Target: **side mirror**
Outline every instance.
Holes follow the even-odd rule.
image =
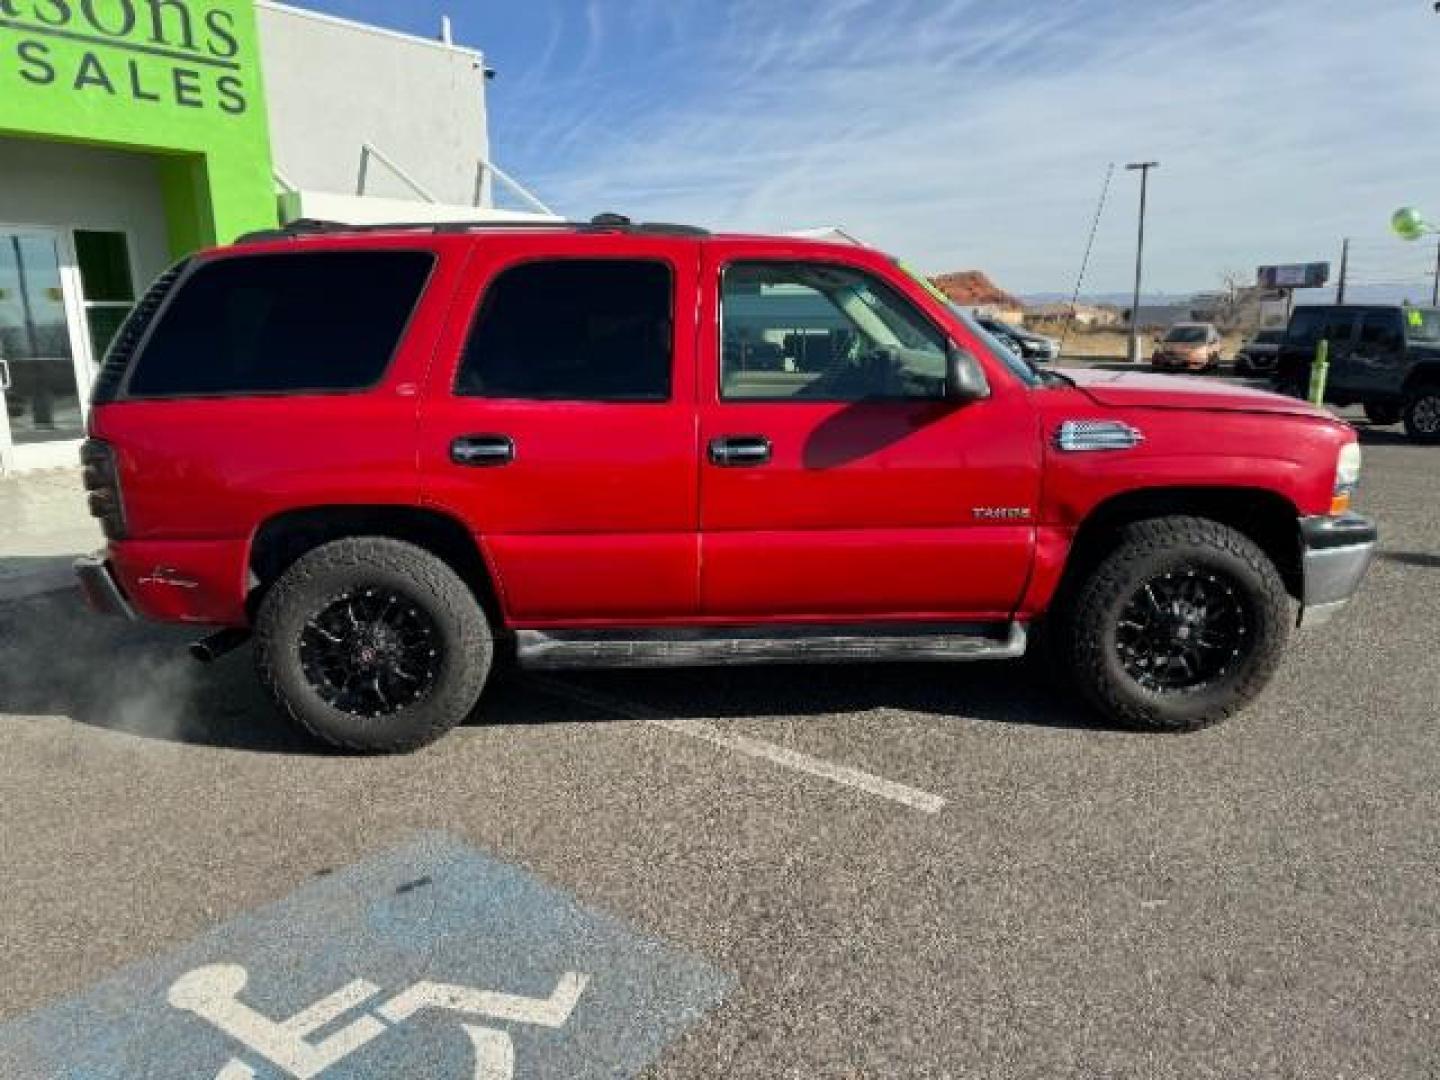
[[[946,398],[958,401],[973,401],[990,397],[990,388],[983,369],[974,354],[951,342],[947,351]]]

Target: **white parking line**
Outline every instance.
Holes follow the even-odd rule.
[[[541,677],[529,676],[527,681],[547,693],[759,759],[896,802],[923,813],[935,815],[947,804],[945,798],[867,772],[814,757],[764,740],[728,733],[705,720],[668,718],[641,704]]]

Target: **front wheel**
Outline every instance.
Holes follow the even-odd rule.
[[[324,544],[300,558],[280,577],[261,604],[255,630],[258,675],[281,711],[313,736],[338,748],[367,753],[410,751],[434,741],[462,721],[474,709],[491,667],[493,643],[489,625],[471,590],[445,562],[425,549],[390,538],[360,537]]]
[[[1266,686],[1278,666],[1288,636],[1291,614],[1285,586],[1273,563],[1259,547],[1238,531],[1208,519],[1178,516],[1137,522],[1125,528],[1115,549],[1095,567],[1066,606],[1058,641],[1060,661],[1087,700],[1104,714],[1130,727],[1172,732],[1195,730],[1217,722],[1240,710]]]
[[[1409,396],[1404,407],[1403,420],[1407,435],[1414,441],[1429,444],[1440,443],[1440,384],[1431,383],[1420,387]]]

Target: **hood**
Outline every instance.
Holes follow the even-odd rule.
[[[1098,404],[1106,407],[1230,411],[1329,417],[1327,413],[1306,402],[1273,393],[1202,378],[1189,378],[1169,375],[1091,370],[1068,370],[1064,373],[1074,380],[1078,388]]]

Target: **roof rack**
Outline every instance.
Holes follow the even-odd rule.
[[[252,231],[238,236],[234,243],[243,244],[331,234],[413,231],[441,234],[496,230],[548,229],[584,232],[622,232],[639,235],[655,235],[703,237],[711,235],[708,230],[695,226],[667,223],[635,223],[622,215],[602,212],[587,222],[542,219],[481,221],[465,220],[442,221],[392,222],[356,224],[309,218],[297,219],[278,228]]]

